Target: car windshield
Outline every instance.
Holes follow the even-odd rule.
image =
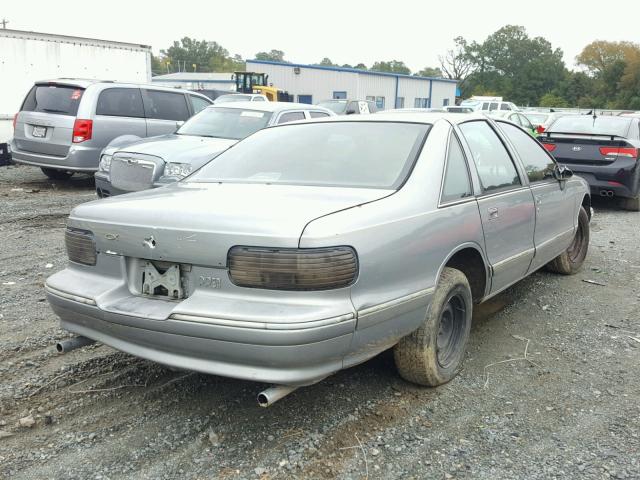
[[[348,103],[345,99],[344,101],[327,101],[318,103],[317,105],[331,110],[335,113],[340,114],[345,112]]]
[[[565,116],[557,119],[548,130],[548,132],[605,135],[614,135],[626,137],[630,127],[631,119],[620,117],[608,117],[602,116],[594,118],[590,115],[582,116]]]
[[[310,124],[295,124],[266,129],[235,145],[190,177],[189,182],[249,183],[396,189],[404,182],[412,167],[430,126],[426,124],[379,122],[329,122]]]
[[[532,123],[536,123],[541,124],[545,122],[550,116],[551,115],[545,114],[526,114],[526,116]]]
[[[187,121],[176,133],[180,135],[189,135],[220,138],[235,139],[241,139],[265,127],[268,123],[273,113],[261,111],[246,109],[226,107],[210,107],[205,109]]]
[[[249,95],[233,94],[235,95],[223,95],[215,99],[215,104],[222,103],[236,102],[247,101],[251,101],[252,97]]]

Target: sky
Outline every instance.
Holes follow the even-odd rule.
[[[316,63],[328,56],[334,63],[354,65],[361,62],[369,66],[379,60],[402,60],[415,72],[426,66],[439,66],[438,57],[453,47],[453,37],[462,36],[468,40],[481,41],[504,25],[511,24],[524,26],[530,36],[541,36],[563,50],[568,68],[575,68],[575,57],[585,45],[596,39],[614,41],[624,40],[639,41],[637,23],[640,16],[640,1],[607,0],[605,9],[595,8],[587,1],[566,0],[546,1],[501,0],[413,1],[345,0],[299,1],[287,0],[226,2],[193,0],[182,2],[136,0],[100,2],[21,0],[3,0],[0,4],[0,17],[8,20],[7,28],[129,42],[153,46],[154,54],[169,46],[172,42],[185,36],[218,42],[232,54],[240,54],[244,59],[253,58],[256,52],[276,49],[285,51],[285,59],[297,63]]]

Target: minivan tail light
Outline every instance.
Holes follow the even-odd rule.
[[[542,143],[543,147],[549,152],[553,152],[556,148],[556,145],[551,143]]]
[[[80,143],[92,139],[92,131],[93,121],[85,119],[76,119],[74,123],[73,131],[73,135],[72,139],[73,143]]]
[[[638,158],[639,149],[631,147],[600,147],[599,150],[602,156],[616,156],[632,158]]]
[[[229,277],[235,285],[244,287],[283,290],[324,290],[341,288],[351,285],[356,279],[358,268],[356,253],[351,247],[342,246],[338,247],[298,249],[294,248],[273,248],[236,246],[230,249],[228,256]]]

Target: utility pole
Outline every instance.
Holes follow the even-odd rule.
[[[2,23],[2,29],[6,29],[7,22],[8,23],[10,22],[5,18],[3,18],[0,22],[1,25]]]

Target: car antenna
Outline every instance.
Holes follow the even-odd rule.
[[[595,126],[595,121],[597,117],[595,108],[592,110],[593,114],[593,126]]]

